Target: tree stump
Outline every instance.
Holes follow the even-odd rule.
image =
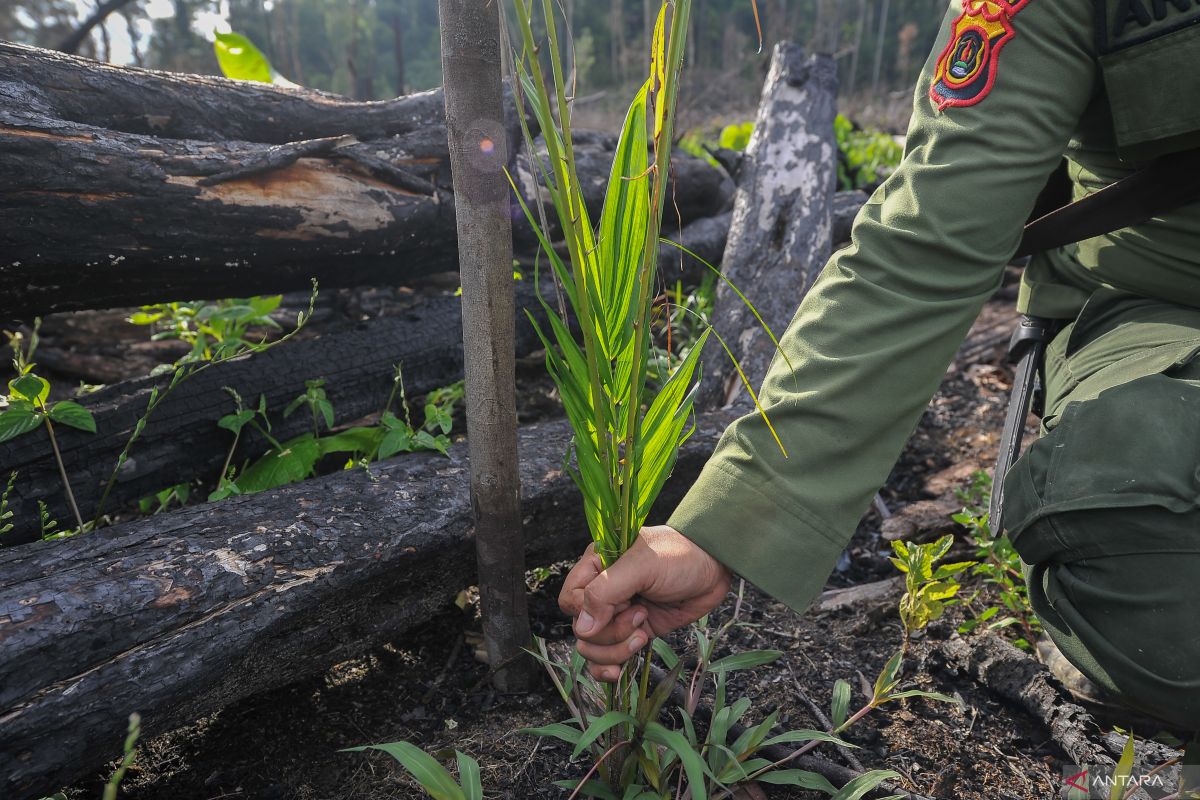
[[[747,296],[776,335],[782,335],[805,293],[830,256],[832,232],[831,207],[836,186],[836,145],[832,128],[836,110],[837,73],[832,57],[821,55],[806,58],[802,47],[782,42],[775,47],[746,157],[739,170],[733,217],[722,264],[725,275]],[[714,325],[740,362],[750,382],[757,390],[775,353],[775,347],[754,316],[728,286],[718,288]],[[738,375],[717,342],[711,342],[705,352],[703,402],[709,406],[724,406],[734,401],[740,390]]]

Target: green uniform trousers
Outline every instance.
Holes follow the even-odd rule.
[[[1200,310],[1103,288],[1092,295],[1077,319],[1057,336],[1047,350],[1044,434],[1016,463],[1005,478],[1006,497],[1003,524],[1025,564],[1031,604],[1060,650],[1089,678],[1127,704],[1191,733],[1200,727]]]

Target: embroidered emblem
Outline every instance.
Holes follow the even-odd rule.
[[[955,21],[950,41],[939,57],[929,95],[940,110],[953,106],[965,107],[977,104],[990,92],[996,79],[1000,50],[1016,33],[1011,20],[1031,0],[963,0],[963,12]]]

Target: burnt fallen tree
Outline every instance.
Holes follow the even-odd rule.
[[[0,44],[0,252],[0,318],[23,317],[46,312],[201,297],[232,296],[304,288],[314,276],[329,287],[394,282],[453,267],[455,252],[452,195],[447,191],[445,131],[440,90],[378,103],[353,103],[322,93],[243,82],[97,65],[87,60],[10,44]],[[502,142],[516,131],[515,112],[505,128],[499,121],[490,135]]]
[[[434,454],[413,455],[376,465],[369,476],[359,469],[257,495],[186,509],[69,540],[33,544],[0,552],[0,791],[18,799],[52,791],[93,769],[118,752],[127,715],[137,710],[149,734],[164,732],[238,700],[312,674],[396,636],[452,601],[454,594],[474,579],[468,464],[464,445],[455,445],[448,458]],[[561,470],[569,429],[559,422],[525,427],[520,434],[522,504],[528,563],[541,564],[576,555],[588,541],[578,491]],[[731,413],[702,415],[659,502],[665,507],[677,501],[713,448]]]
[[[403,284],[428,273],[456,269],[457,245],[442,96],[440,89],[387,101],[355,102],[316,91],[107,65],[35,48],[0,42],[0,320],[54,312],[185,299],[237,296],[302,289],[315,277],[326,287]],[[676,165],[678,214],[684,223],[719,212],[733,189],[727,176],[696,158],[679,158]],[[598,210],[615,143],[599,134],[581,137],[580,179]],[[481,120],[476,129],[480,148],[506,147],[505,160],[513,165],[520,136],[515,105],[507,103],[505,120]]]
[[[462,312],[459,297],[430,297],[401,315],[378,318],[343,331],[288,342],[279,347],[209,367],[179,384],[158,406],[119,473],[105,507],[112,512],[174,484],[206,478],[214,485],[231,441],[230,433],[217,427],[217,420],[235,409],[226,387],[236,390],[251,405],[262,395],[272,413],[273,435],[281,441],[311,429],[311,420],[301,413],[285,419],[279,411],[305,389],[305,380],[320,379],[341,423],[380,412],[392,392],[395,367],[401,365],[408,395],[414,398],[463,378]],[[55,432],[81,513],[88,517],[94,513],[117,460],[156,386],[160,391],[170,382],[170,374],[117,383],[79,399],[95,416],[98,432],[93,434],[66,428]],[[14,469],[19,474],[9,501],[17,528],[4,538],[9,545],[38,539],[38,503],[43,501],[54,518],[65,521],[70,515],[49,438],[38,432],[0,444],[0,476],[5,480]],[[522,313],[516,324],[516,352],[523,357],[541,346],[532,327]],[[268,443],[248,428],[237,451],[238,460],[265,452]],[[530,284],[519,283],[518,303],[540,319],[544,318]]]

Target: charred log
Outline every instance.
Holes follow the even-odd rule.
[[[310,675],[399,635],[447,603],[475,578],[466,448],[456,444],[449,455],[412,455],[378,465],[370,476],[359,469],[266,493],[187,509],[73,539],[34,544],[0,552],[0,783],[4,795],[22,799],[57,789],[115,755],[128,712],[140,711],[147,734],[161,733],[245,697]],[[569,431],[560,423],[524,428],[520,435],[522,500],[528,563],[543,564],[577,554],[587,540],[577,490],[560,469]],[[701,417],[697,433],[687,443],[660,502],[665,507],[678,500],[730,418],[724,413]]]
[[[158,407],[119,474],[106,509],[112,512],[171,485],[200,478],[211,486],[216,480],[230,443],[229,433],[216,427],[216,421],[234,408],[226,387],[232,387],[251,404],[264,395],[269,408],[276,412],[304,391],[306,379],[324,379],[326,391],[341,423],[379,412],[390,396],[395,365],[401,365],[409,397],[415,397],[463,378],[461,301],[453,297],[434,297],[399,316],[380,318],[352,329],[288,343],[259,354],[213,366],[181,383]],[[102,491],[138,418],[143,414],[151,391],[168,383],[170,375],[123,382],[100,390],[80,400],[95,415],[98,434],[65,429],[56,434],[78,503],[85,517],[95,513]],[[35,432],[0,445],[0,474],[5,481],[13,469],[20,473],[10,502],[17,528],[4,537],[8,545],[38,538],[37,503],[42,500],[57,519],[67,520],[69,513],[48,438]],[[281,440],[304,432],[311,423],[298,414],[286,419],[274,412],[274,435]],[[516,326],[516,352],[525,356],[540,346],[524,314]],[[263,453],[268,445],[248,429],[238,452],[239,459]],[[522,283],[518,301],[540,318],[541,312],[531,290]]]

